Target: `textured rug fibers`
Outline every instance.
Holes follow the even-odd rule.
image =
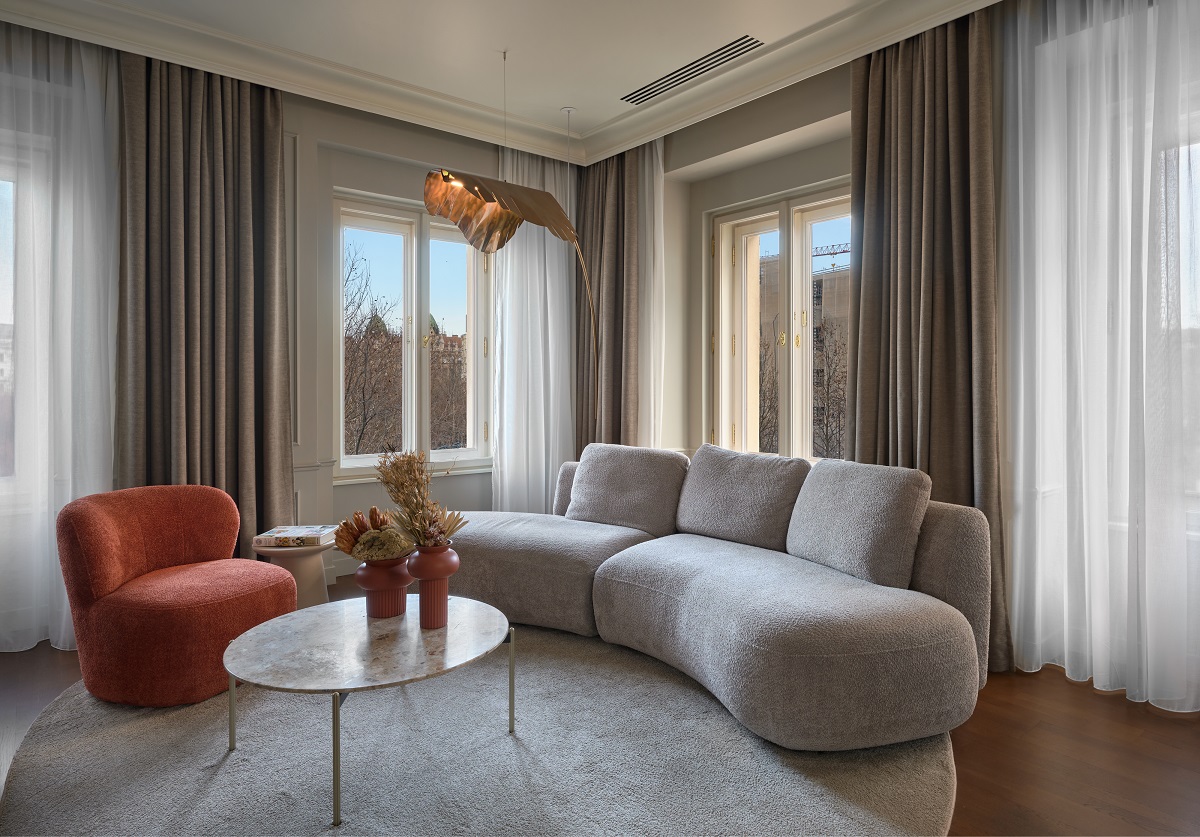
[[[342,826],[331,828],[331,698],[239,687],[238,750],[227,752],[227,702],[224,694],[197,705],[166,709],[137,709],[99,702],[77,683],[57,698],[34,723],[14,759],[0,803],[0,834],[487,834],[946,833],[952,811],[956,776],[947,735],[899,745],[844,753],[800,753],[776,747],[748,732],[700,685],[658,661],[596,639],[531,628],[517,628],[517,734],[507,735],[507,649],[442,677],[393,689],[353,694],[342,707]]]

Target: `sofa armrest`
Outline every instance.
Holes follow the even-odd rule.
[[[570,503],[574,478],[579,464],[577,460],[563,463],[560,469],[556,486],[553,505],[553,514],[564,517]]]
[[[911,589],[928,594],[954,607],[964,614],[973,629],[979,661],[979,687],[984,688],[988,670],[989,634],[991,614],[991,563],[990,534],[987,520],[979,509],[932,501],[928,505],[921,528],[914,562]]]

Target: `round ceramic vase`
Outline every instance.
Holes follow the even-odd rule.
[[[460,567],[460,558],[448,543],[442,546],[417,546],[415,551],[408,559],[408,571],[413,578],[419,579],[420,628],[425,629],[435,629],[445,627],[448,617],[448,578]]]

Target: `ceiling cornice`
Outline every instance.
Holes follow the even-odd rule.
[[[500,143],[504,135],[504,114],[497,110],[314,57],[136,9],[111,0],[0,0],[0,19],[38,29],[269,86],[281,90],[489,142]],[[995,2],[991,0],[867,0],[839,16],[711,74],[702,84],[687,86],[580,135],[573,134],[572,162],[591,163],[654,139]],[[565,158],[563,129],[507,115],[508,146],[558,159]]]

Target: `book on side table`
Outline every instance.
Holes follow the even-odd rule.
[[[253,540],[253,546],[260,547],[282,547],[309,546],[333,544],[337,525],[310,525],[308,526],[278,526],[258,535]]]

